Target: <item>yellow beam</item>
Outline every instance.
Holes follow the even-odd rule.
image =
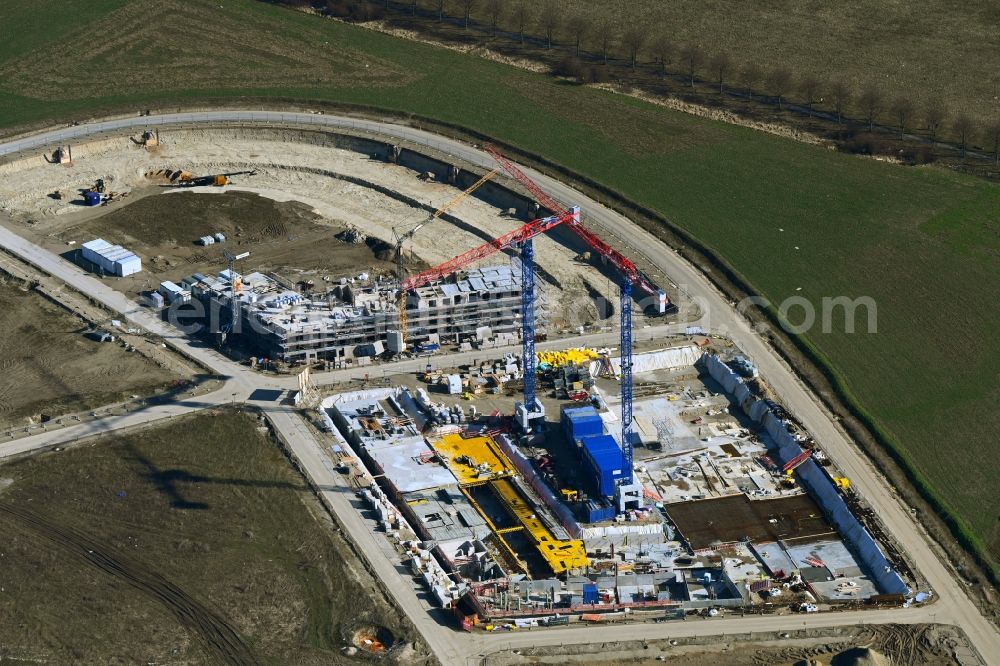
[[[521,524],[516,526],[509,527],[507,528],[503,528],[496,530],[496,534],[506,534],[518,531],[522,531],[524,528]]]
[[[470,195],[480,187],[499,173],[499,170],[493,170],[484,175],[472,185],[436,211],[430,218],[435,219],[441,216],[453,208],[465,198]]]

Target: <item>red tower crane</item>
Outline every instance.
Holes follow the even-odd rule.
[[[568,226],[587,246],[615,268],[633,285],[637,286],[649,295],[658,297],[662,306],[666,306],[665,295],[647,280],[631,260],[610,246],[593,232],[582,225],[577,217],[576,222],[571,222]],[[484,148],[503,168],[508,174],[520,183],[533,195],[540,205],[551,211],[554,216],[565,216],[565,209],[532,180],[519,168],[503,156],[494,145],[486,144]],[[661,314],[664,308],[660,307]]]
[[[664,312],[667,304],[665,293],[651,284],[632,261],[613,248],[581,224],[578,215],[568,226],[582,241],[622,274],[620,298],[620,341],[622,408],[621,420],[622,424],[621,443],[626,465],[625,484],[631,484],[633,479],[632,413],[633,408],[632,359],[632,288],[637,286],[648,294],[657,297],[660,313]],[[560,217],[566,210],[493,146],[489,144],[483,147],[506,171],[529,191],[541,205]]]
[[[405,278],[400,286],[404,292],[421,287],[433,281],[441,279],[495,253],[517,246],[565,222],[571,221],[579,217],[578,209],[571,211],[562,210],[558,216],[534,220],[513,231],[509,232],[478,247],[461,254],[441,264]]]
[[[523,405],[515,410],[525,431],[530,430],[544,417],[544,409],[537,400],[535,390],[535,372],[536,362],[534,316],[535,282],[534,267],[533,238],[567,221],[578,222],[579,208],[574,208],[569,211],[563,210],[561,215],[531,221],[523,226],[441,264],[403,280],[401,284],[401,309],[406,307],[405,293],[435,280],[441,279],[475,262],[502,250],[517,246],[521,251],[521,273],[522,365],[525,399]]]

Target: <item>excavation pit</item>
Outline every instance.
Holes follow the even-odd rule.
[[[354,630],[351,637],[351,644],[355,647],[362,653],[373,655],[380,655],[385,653],[392,648],[395,640],[393,633],[386,628],[378,625],[364,625]]]

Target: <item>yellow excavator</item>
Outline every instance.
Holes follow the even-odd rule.
[[[221,174],[202,176],[193,176],[186,172],[182,172],[181,176],[177,179],[177,185],[183,187],[206,186],[216,186],[221,187],[231,183],[230,176],[247,175],[255,175],[257,171],[240,171]]]
[[[404,280],[402,245],[427,224],[442,216],[475,191],[495,176],[500,170],[492,170],[483,176],[475,183],[438,209],[427,218],[403,233],[399,235],[394,227],[393,232],[395,243],[395,252],[397,275],[400,281]],[[401,288],[399,292],[399,328],[404,346],[407,340],[406,292]]]

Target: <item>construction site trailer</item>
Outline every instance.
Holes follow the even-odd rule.
[[[82,255],[84,259],[100,267],[103,272],[122,277],[142,271],[141,259],[135,254],[119,245],[113,245],[102,239],[97,238],[82,245]]]
[[[170,303],[178,302],[187,302],[191,300],[191,292],[170,281],[165,281],[160,284],[159,291]]]

